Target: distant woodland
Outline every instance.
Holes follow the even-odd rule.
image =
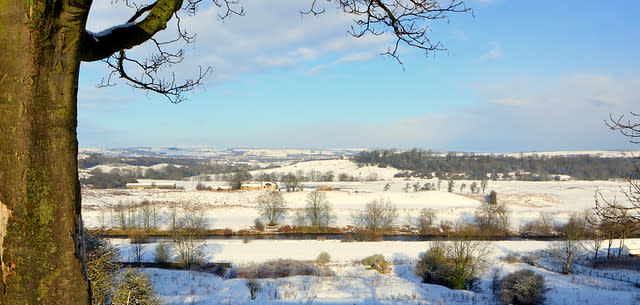
[[[370,165],[382,167],[393,167],[403,171],[395,176],[402,177],[431,177],[459,179],[504,179],[536,181],[543,180],[560,180],[564,174],[574,179],[585,180],[596,180],[631,177],[635,176],[634,158],[613,158],[595,157],[587,155],[565,156],[554,156],[536,155],[515,157],[503,155],[478,155],[471,153],[456,153],[452,152],[445,154],[415,149],[405,152],[399,152],[392,150],[379,150],[359,152],[352,160],[361,165]]]
[[[411,177],[455,179],[544,181],[549,180],[562,180],[569,176],[573,179],[584,180],[602,180],[633,177],[638,179],[634,164],[635,158],[605,158],[586,155],[568,156],[556,156],[534,155],[527,156],[483,155],[450,152],[445,154],[415,149],[408,151],[400,152],[393,150],[379,150],[360,152],[351,158],[360,166],[369,165],[383,167],[393,167],[399,170],[395,177]],[[137,169],[118,167],[106,173],[93,169],[89,175],[81,178],[81,183],[98,188],[115,188],[124,187],[127,182],[135,182],[136,178],[178,180],[182,180],[189,177],[200,176],[200,180],[230,181],[235,173],[242,172],[249,176],[248,172],[259,167],[236,163],[212,162],[206,159],[191,158],[143,157],[120,157],[97,155],[91,155],[86,158],[78,160],[80,169],[85,169],[100,165],[130,165]],[[309,181],[355,181],[359,179],[346,173],[335,173],[331,171],[324,173],[313,171],[306,173],[300,172],[284,174],[272,173],[253,178],[265,181],[284,181],[288,177],[300,182]],[[155,169],[147,167],[159,164],[168,164],[161,168]],[[370,181],[379,179],[376,177],[361,178]],[[136,167],[145,167],[144,171]]]
[[[80,179],[83,184],[89,184],[96,188],[117,188],[124,187],[126,183],[132,182],[136,182],[136,178],[172,180],[182,180],[188,177],[199,176],[203,176],[203,180],[207,180],[209,175],[224,175],[231,176],[234,172],[245,171],[256,169],[244,164],[235,164],[220,162],[210,162],[209,160],[194,158],[141,157],[117,157],[98,155],[90,155],[89,157],[78,160],[78,168],[83,169],[87,169],[99,165],[128,165],[136,167],[141,166],[147,167],[159,164],[168,164],[161,169],[156,170],[152,168],[138,169],[115,168],[108,172],[102,172],[98,170],[92,170],[90,177],[84,177]]]

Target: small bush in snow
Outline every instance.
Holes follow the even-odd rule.
[[[288,259],[280,259],[278,260],[273,260],[258,264],[254,264],[238,267],[236,270],[236,276],[239,278],[279,278],[300,275],[328,276],[332,274],[326,270],[322,270],[315,265],[299,261]]]
[[[506,254],[503,258],[502,256],[502,260],[508,263],[512,264],[521,262],[520,256],[518,252],[510,251],[506,253]]]
[[[144,274],[132,269],[127,269],[122,272],[115,260],[117,257],[117,250],[105,240],[93,234],[85,233],[85,241],[87,253],[87,275],[91,282],[91,304],[124,304],[155,305],[160,304],[152,285],[148,278]]]
[[[175,225],[173,226],[172,233],[174,242],[173,249],[175,251],[177,262],[184,266],[193,267],[197,266],[203,263],[205,255],[203,252],[201,238],[204,233],[207,229],[207,221],[204,216],[205,212],[204,207],[200,206],[197,206],[184,209],[181,216],[175,220]]]
[[[93,304],[103,304],[112,298],[114,285],[119,271],[119,267],[116,261],[118,254],[117,249],[106,240],[97,235],[85,232],[84,236],[87,254],[87,275],[91,283],[91,300]]]
[[[317,256],[316,261],[320,266],[324,266],[326,264],[330,262],[331,258],[330,254],[327,252],[322,252]]]
[[[506,276],[500,281],[499,288],[500,299],[506,304],[521,305],[537,305],[544,304],[546,290],[544,278],[540,275],[536,274],[532,271],[527,269],[523,269],[510,274]]]
[[[369,266],[370,268],[375,270],[381,273],[387,273],[391,271],[391,269],[390,265],[386,260],[383,255],[379,254],[377,254],[365,258],[362,261],[363,264]]]
[[[254,226],[255,230],[260,231],[260,232],[264,231],[265,227],[265,226],[261,219],[260,218],[256,218],[254,221]]]
[[[207,186],[200,182],[198,182],[196,186],[196,190],[201,191],[207,190],[211,190],[212,189],[211,186]]]
[[[492,190],[490,193],[488,201],[488,204],[495,205],[497,205],[497,192],[496,192]]]
[[[371,230],[363,229],[356,229],[354,233],[355,233],[355,236],[358,241],[382,241],[384,237],[383,233],[381,232],[376,232]]]
[[[246,285],[248,289],[252,300],[256,299],[256,297],[257,293],[261,290],[261,286],[258,280],[254,278],[250,278],[246,281]]]
[[[542,257],[542,255],[540,251],[534,251],[536,252],[528,253],[526,254],[521,257],[522,262],[523,262],[532,266],[536,266],[539,259],[540,260]]]
[[[163,243],[156,245],[155,254],[155,262],[158,263],[168,263],[169,261],[170,253],[170,249],[168,245],[164,243]]]
[[[547,256],[555,263],[562,266],[562,271],[564,274],[568,274],[572,273],[573,265],[575,264],[575,260],[582,254],[583,243],[577,231],[566,232],[564,238],[556,242],[547,249]]]
[[[160,300],[156,297],[156,293],[151,282],[147,276],[143,273],[133,269],[126,269],[123,273],[121,279],[116,285],[113,297],[112,304],[126,304],[149,305],[159,305],[161,304]]]
[[[445,243],[436,241],[432,243],[430,248],[421,256],[420,260],[416,263],[415,270],[416,275],[423,278],[423,282],[428,283],[443,285],[453,289],[458,289],[473,288],[481,271],[486,267],[486,259],[489,253],[489,242],[473,240],[473,238],[462,238]]]

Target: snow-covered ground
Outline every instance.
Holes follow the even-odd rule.
[[[489,286],[492,271],[497,268],[501,276],[520,269],[529,269],[544,276],[549,288],[547,305],[640,305],[640,290],[629,283],[584,275],[563,275],[521,263],[508,264],[500,258],[511,252],[526,254],[546,249],[554,242],[542,241],[498,241],[491,244],[490,268],[483,274],[479,292],[456,291],[436,285],[424,284],[413,274],[413,263],[428,247],[430,242],[386,242],[349,243],[332,240],[250,240],[207,240],[203,246],[206,261],[224,261],[239,265],[282,258],[312,261],[324,250],[333,257],[328,267],[337,275],[326,277],[304,276],[259,280],[263,287],[256,300],[251,300],[244,279],[223,279],[212,274],[189,271],[146,269],[164,303],[171,305],[238,304],[432,304],[495,304]],[[404,179],[392,177],[398,171],[392,168],[360,167],[347,160],[324,160],[298,163],[264,172],[296,173],[312,171],[342,173],[361,179],[376,176],[379,181],[339,182],[304,182],[304,192],[282,193],[290,210],[303,207],[308,193],[320,186],[329,186],[334,189],[325,193],[337,216],[335,226],[351,225],[351,215],[375,199],[390,200],[399,210],[398,225],[403,225],[409,216],[416,216],[422,208],[433,208],[436,213],[436,222],[470,217],[482,203],[482,195],[469,193],[469,187],[473,181],[455,181],[455,193],[446,192],[447,181],[441,181],[441,191],[404,192],[407,184],[431,182],[437,185],[437,180]],[[185,190],[83,190],[83,218],[88,227],[115,227],[113,207],[121,203],[139,203],[146,200],[155,204],[160,228],[168,228],[170,208],[199,206],[211,229],[248,229],[259,215],[256,199],[262,191],[217,192],[195,191],[196,181],[174,181]],[[563,222],[573,213],[579,213],[593,206],[596,187],[607,198],[623,198],[620,188],[626,186],[625,182],[603,181],[561,181],[557,182],[489,181],[486,193],[495,190],[498,194],[498,202],[507,206],[511,212],[511,222],[514,230],[525,222],[536,218],[542,213],[553,215],[557,221]],[[368,269],[356,262],[372,254],[382,254],[394,263],[392,273],[385,276]],[[133,260],[133,248],[126,239],[112,239],[120,250],[122,260]],[[143,244],[143,261],[154,260],[156,243]],[[620,274],[640,280],[640,273],[627,271],[606,271],[612,274]],[[640,247],[640,238],[626,241],[632,248]],[[222,186],[226,182],[202,182],[213,187]],[[463,182],[467,187],[463,192],[459,189]],[[385,184],[390,184],[390,189],[384,192]],[[290,223],[292,218],[285,218],[284,223]]]
[[[336,275],[327,277],[299,276],[277,279],[260,279],[262,289],[256,300],[251,300],[244,279],[223,279],[214,275],[192,271],[173,271],[157,269],[145,269],[163,300],[167,304],[379,304],[494,304],[489,286],[493,272],[497,269],[500,277],[521,269],[530,269],[544,277],[549,288],[547,305],[561,305],[640,304],[640,290],[629,283],[585,275],[564,275],[522,263],[508,263],[500,259],[510,252],[516,252],[523,255],[546,249],[554,242],[538,241],[500,241],[491,243],[492,252],[489,261],[490,265],[482,275],[478,291],[455,291],[438,285],[424,284],[413,273],[413,265],[421,253],[427,249],[430,242],[386,242],[348,243],[337,241],[287,241],[257,240],[246,243],[239,240],[207,241],[203,248],[208,261],[228,261],[236,266],[254,262],[262,262],[280,258],[313,261],[320,252],[327,251],[332,257],[328,266]],[[394,264],[391,274],[382,275],[359,264],[360,260],[373,254],[382,254]],[[126,240],[114,240],[120,246],[122,259],[130,259],[132,249]],[[156,244],[147,244],[143,251],[145,260],[152,260]],[[627,246],[640,247],[640,239],[627,240]],[[640,273],[626,271],[626,275],[632,279],[640,279]]]
[[[285,174],[292,173],[294,174],[301,173],[308,176],[311,171],[318,172],[324,174],[331,171],[335,176],[335,180],[338,180],[338,176],[341,174],[346,174],[356,179],[354,180],[393,180],[393,176],[400,171],[399,170],[391,167],[382,168],[377,166],[359,166],[351,160],[341,159],[336,160],[329,160],[311,161],[295,163],[290,165],[271,169],[252,171],[251,174],[256,177],[263,173],[272,173]]]
[[[429,208],[436,210],[436,224],[443,220],[456,220],[471,217],[474,210],[482,204],[482,196],[468,192],[471,181],[456,180],[456,192],[450,193],[446,191],[446,181],[442,182],[441,191],[403,192],[407,183],[412,184],[419,181],[422,185],[429,180],[393,180],[366,182],[317,182],[303,183],[305,191],[292,193],[282,192],[289,209],[302,208],[305,204],[305,199],[309,192],[322,185],[327,185],[337,190],[327,191],[326,195],[337,216],[335,226],[344,226],[352,223],[351,215],[356,211],[362,210],[368,202],[378,199],[389,199],[399,209],[398,225],[403,225],[408,216],[419,214],[420,209]],[[230,228],[235,230],[246,229],[253,225],[253,220],[260,215],[255,201],[262,191],[217,192],[194,191],[197,182],[175,181],[179,185],[184,186],[186,190],[83,190],[83,212],[85,224],[89,227],[113,226],[111,207],[120,203],[149,201],[156,202],[160,216],[167,215],[170,206],[188,207],[195,205],[202,206],[211,229],[219,229]],[[563,222],[573,213],[579,213],[594,206],[594,193],[597,187],[605,197],[623,199],[620,188],[625,186],[625,182],[597,181],[528,182],[522,181],[489,181],[486,191],[495,190],[498,194],[498,202],[507,206],[511,211],[511,222],[514,230],[520,227],[523,223],[536,218],[542,213],[553,215],[557,221]],[[467,186],[466,191],[460,192],[459,187],[464,182]],[[382,191],[388,182],[391,186],[389,191]],[[215,187],[224,183],[207,183]],[[285,218],[285,223],[291,223],[291,218]],[[160,219],[161,228],[167,224]]]

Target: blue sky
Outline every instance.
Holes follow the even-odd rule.
[[[176,146],[299,148],[306,147],[327,148],[343,147],[410,148],[415,147],[445,151],[504,152],[635,148],[625,138],[606,128],[603,122],[611,113],[617,115],[640,110],[640,31],[640,1],[572,1],[471,0],[466,2],[475,14],[453,14],[448,21],[432,23],[431,39],[441,42],[449,50],[425,55],[420,51],[402,48],[400,52],[404,65],[379,54],[393,42],[389,36],[353,38],[346,34],[352,18],[340,14],[331,2],[325,15],[301,17],[298,12],[307,8],[308,2],[297,0],[241,0],[246,16],[217,21],[215,8],[204,8],[194,17],[184,16],[183,25],[198,37],[195,44],[187,47],[186,62],[172,68],[178,76],[188,77],[201,65],[213,68],[204,85],[187,95],[188,101],[175,105],[156,95],[134,90],[121,83],[116,87],[98,89],[94,86],[108,73],[103,63],[82,63],[79,93],[79,143],[81,147]],[[122,8],[106,2],[94,4],[87,28],[97,31],[119,23],[128,17]],[[131,53],[146,54],[151,48],[142,45]]]

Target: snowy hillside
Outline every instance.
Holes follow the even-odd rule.
[[[312,171],[323,173],[329,172],[333,172],[336,178],[341,174],[346,174],[358,180],[392,180],[394,175],[400,171],[392,167],[382,168],[375,166],[362,166],[362,167],[350,160],[342,159],[337,160],[325,160],[300,162],[285,166],[271,169],[261,170],[250,172],[254,176],[258,176],[263,173],[278,173],[282,174],[293,173],[293,174],[300,173],[307,175]]]

